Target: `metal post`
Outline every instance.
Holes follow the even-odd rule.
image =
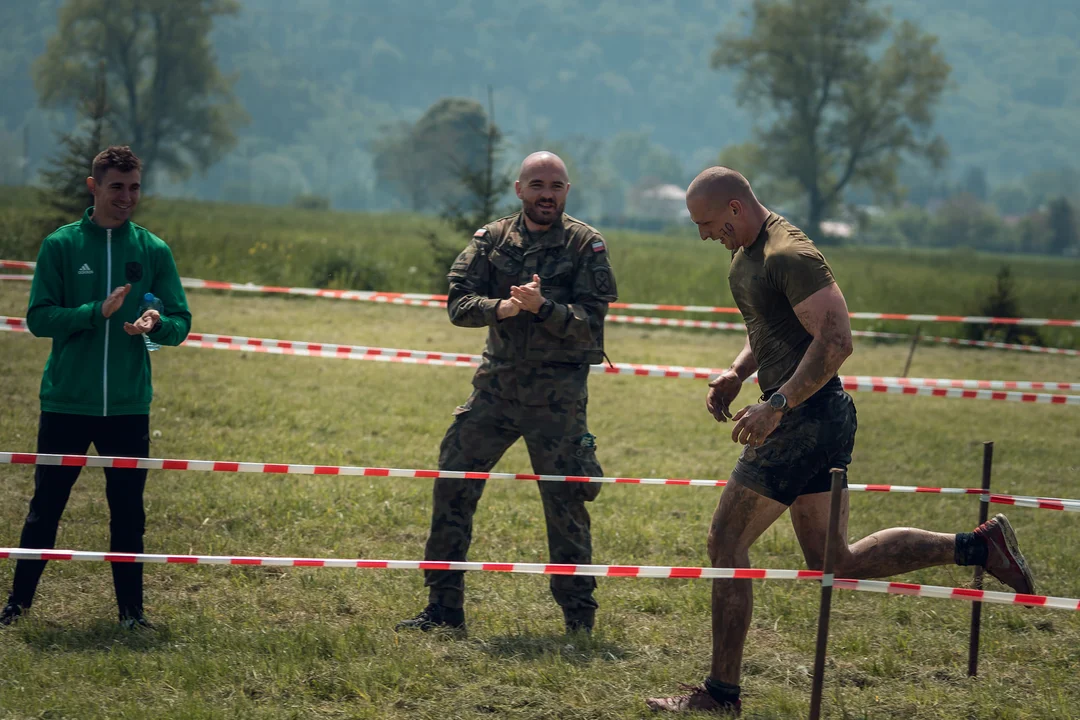
[[[818,631],[813,676],[810,712],[810,720],[819,720],[821,707],[824,671],[832,597],[834,560],[840,515],[842,494],[845,471],[833,468],[831,472],[832,479],[828,531],[825,542],[825,552],[821,585],[821,598],[819,610]]]
[[[974,602],[972,606],[970,633],[968,674],[971,678],[977,675],[979,646],[980,642],[982,602]],[[994,443],[990,441],[983,444],[982,490],[984,494],[979,504],[979,525],[987,521],[989,508],[988,495],[990,490],[993,449]],[[983,569],[980,565],[975,568],[973,587],[977,589],[982,589]]]
[[[902,375],[902,377],[907,377],[920,337],[921,325],[917,325],[913,335],[911,344]]]

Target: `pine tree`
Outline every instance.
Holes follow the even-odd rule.
[[[492,90],[489,85],[489,106],[487,127],[484,131],[483,162],[478,165],[459,160],[453,162],[453,171],[457,180],[466,191],[463,202],[450,202],[441,215],[456,229],[469,237],[475,230],[501,216],[500,200],[514,180],[512,174],[506,171],[497,171],[496,166],[501,158],[503,137],[494,120],[494,107],[492,97]]]
[[[1051,254],[1062,254],[1080,242],[1080,225],[1077,221],[1076,213],[1071,203],[1063,196],[1050,202],[1048,208],[1048,222],[1051,234],[1049,250]]]
[[[105,66],[103,60],[99,65],[94,96],[81,104],[78,109],[76,129],[68,133],[59,133],[58,138],[60,148],[50,161],[50,167],[41,173],[45,187],[41,192],[42,201],[68,217],[81,215],[92,203],[92,198],[86,185],[86,178],[90,175],[94,157],[103,149],[108,110]],[[87,125],[86,130],[81,132],[77,124]]]
[[[1022,317],[1019,301],[1015,291],[1011,268],[1007,265],[1001,265],[989,294],[980,302],[977,314],[982,316],[1006,318]],[[968,336],[972,339],[1035,345],[1043,345],[1042,339],[1037,328],[1012,324],[967,324]]]

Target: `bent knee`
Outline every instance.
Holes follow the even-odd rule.
[[[725,537],[721,533],[709,532],[707,547],[709,557],[713,567],[740,567],[749,565],[749,548],[740,546],[737,542]]]
[[[850,552],[844,551],[837,553],[833,560],[833,574],[837,576],[843,577],[850,573],[851,569],[854,567],[853,558]],[[822,555],[805,555],[807,569],[817,571],[824,571],[824,559]]]

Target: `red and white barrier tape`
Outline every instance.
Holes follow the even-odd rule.
[[[1059,355],[1080,356],[1080,350],[1074,349],[1039,346],[1000,342],[946,337],[920,336],[920,340],[941,344],[977,347]],[[871,337],[873,333],[860,331],[857,335]]]
[[[726,487],[728,480],[676,478],[599,477],[493,472],[448,471],[375,467],[172,459],[6,452],[0,451],[0,464],[190,471],[237,473],[322,475],[416,478],[430,479],[439,477],[473,480],[509,480],[555,482],[717,487]],[[983,502],[1064,511],[1080,512],[1080,499],[1048,498],[991,493],[972,488],[949,488],[895,485],[849,484],[849,492],[917,493],[959,495],[977,495]]]
[[[1061,395],[990,390],[974,390],[955,388],[906,386],[895,384],[882,384],[855,382],[842,377],[844,389],[848,391],[940,397],[959,399],[972,399],[1062,405],[1080,405],[1080,395]]]
[[[617,314],[608,314],[605,318],[606,322],[667,327],[691,328],[700,329],[746,331],[744,323],[736,323],[702,320],[621,315]]]
[[[202,333],[191,333],[182,345],[202,348],[315,357],[460,367],[476,367],[482,359],[478,355],[318,343]],[[854,391],[1047,404],[1080,405],[1080,396],[1060,395],[976,389],[964,389],[964,385],[956,386],[949,383],[991,383],[1024,385],[1024,381],[957,381],[946,379],[881,378],[841,376],[845,390]],[[720,369],[646,364],[617,363],[613,366],[591,365],[591,373],[691,379],[709,379],[719,373]],[[25,319],[0,316],[0,330],[26,331]],[[1041,383],[1047,385],[1079,387],[1072,383]]]
[[[605,321],[613,323],[703,329],[745,331],[744,324],[699,320],[617,315],[608,315]],[[1059,355],[1080,356],[1080,350],[1040,346],[946,337],[920,336],[921,341],[943,344],[978,347]],[[852,330],[852,336],[859,337],[908,340],[914,337],[909,334],[872,331]],[[0,281],[9,280],[30,280],[33,276],[21,275],[0,275]],[[331,297],[342,291],[324,291]],[[436,302],[435,307],[445,307]],[[417,305],[428,301],[416,301]]]
[[[425,307],[446,308],[446,295],[346,290],[255,285],[250,283],[244,284],[187,278],[181,278],[184,288],[253,292],[267,294],[281,294],[394,304]]]
[[[189,278],[181,278],[182,283],[186,288],[298,295],[432,307],[444,307],[448,296],[440,294],[337,290],[260,285],[252,283],[237,283]],[[1080,327],[1080,320],[1037,318],[1003,318],[997,317],[888,313],[854,312],[849,316],[854,319],[891,320],[906,320],[910,321],[1035,326]],[[710,306],[616,302],[609,305],[611,309],[704,313],[741,314],[738,308]],[[37,264],[30,262],[0,260],[0,268],[32,270]]]
[[[741,323],[734,323],[700,320],[694,320],[608,314],[605,321],[623,324],[717,330],[745,331],[745,326]],[[920,341],[933,343],[999,349],[1048,354],[1080,356],[1080,350],[969,339],[920,335]],[[859,337],[900,340],[909,340],[914,336],[906,333],[899,333],[857,330],[852,330],[853,337]]]
[[[882,377],[870,376],[843,376],[842,380],[861,383],[883,384],[922,387],[939,387],[973,389],[1012,390],[1045,390],[1080,391],[1080,383],[1063,382],[1016,381],[926,378]]]
[[[441,295],[345,290],[258,285],[250,283],[237,283],[213,281],[191,278],[181,278],[181,285],[188,289],[201,289],[250,292],[265,294],[279,294],[395,304],[440,308],[446,308],[446,295]],[[0,268],[19,269],[33,269],[33,263],[23,263],[16,261],[0,261]],[[31,281],[33,276],[24,275],[2,274],[0,281]]]
[[[960,588],[955,588],[907,583],[871,580],[857,580],[836,578],[833,582],[834,588],[902,595],[1005,604],[1046,607],[1056,609],[1080,611],[1080,600],[1074,598],[1034,595]]]
[[[284,567],[497,572],[503,573],[668,579],[751,579],[832,581],[834,588],[937,598],[1031,606],[1080,611],[1080,599],[956,588],[893,582],[825,578],[821,571],[776,569],[619,565],[585,565],[544,563],[388,560],[251,556],[173,555],[142,553],[115,553],[63,550],[0,548],[0,559],[194,565],[218,565]]]
[[[0,548],[0,557],[19,560],[68,560],[110,562],[219,565],[351,568],[408,570],[475,571],[550,575],[569,575],[603,577],[628,577],[674,579],[763,579],[786,580],[821,580],[821,571],[805,570],[658,566],[533,563],[508,563],[453,561],[434,561],[238,556],[170,555],[140,553],[115,553],[62,550],[44,550],[13,548]]]

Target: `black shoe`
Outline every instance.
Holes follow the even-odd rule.
[[[8,603],[0,613],[0,626],[8,626],[12,625],[23,615],[24,611],[22,607],[13,603]]]
[[[120,614],[119,623],[122,629],[127,630],[151,630],[156,628],[150,623],[141,612],[134,614]]]
[[[595,612],[581,612],[572,614],[564,612],[564,617],[567,634],[582,632],[586,634],[591,634],[595,621]]]
[[[465,616],[462,608],[452,608],[432,603],[415,617],[401,621],[395,627],[395,631],[414,629],[427,632],[438,629],[448,629],[463,633],[466,631]]]

